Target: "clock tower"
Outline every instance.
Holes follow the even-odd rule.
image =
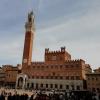
[[[25,25],[25,35],[24,48],[23,52],[22,65],[23,70],[24,69],[28,68],[29,65],[31,65],[32,57],[32,53],[33,41],[35,28],[34,25],[34,17],[33,12],[29,12],[31,13],[28,13],[28,17],[26,22]]]

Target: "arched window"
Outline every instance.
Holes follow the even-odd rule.
[[[59,85],[55,84],[55,88],[58,88],[58,86]]]
[[[53,84],[50,84],[50,88],[53,88]]]
[[[48,88],[48,84],[46,84],[46,88]]]
[[[43,88],[43,84],[39,85],[42,87],[40,88]]]
[[[34,88],[34,83],[31,83],[31,87]]]
[[[64,88],[63,87],[62,83],[61,85],[60,83],[60,89]]]
[[[69,89],[69,85],[66,85],[66,89]]]
[[[38,83],[36,83],[36,89],[38,89]]]

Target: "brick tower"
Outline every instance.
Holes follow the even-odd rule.
[[[27,23],[26,21],[25,25],[25,36],[24,47],[23,54],[22,63],[22,67],[23,69],[27,69],[30,64],[31,64],[32,58],[32,50],[33,44],[34,30],[35,32],[34,23],[34,19],[33,12],[32,12],[28,13]]]

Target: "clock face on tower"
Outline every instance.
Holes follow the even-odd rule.
[[[23,59],[23,63],[27,63],[27,59]]]

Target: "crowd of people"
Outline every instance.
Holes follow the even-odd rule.
[[[25,93],[26,94],[18,94],[16,90],[14,94],[10,93],[12,92],[7,93],[6,91],[2,91],[0,95],[0,100],[100,100],[100,94],[96,94],[92,92],[84,91],[85,92],[79,91],[74,92],[76,91],[67,92],[59,93],[54,92],[52,93],[46,94],[46,91],[45,93],[43,92],[39,92],[33,93],[30,97],[29,95]]]

